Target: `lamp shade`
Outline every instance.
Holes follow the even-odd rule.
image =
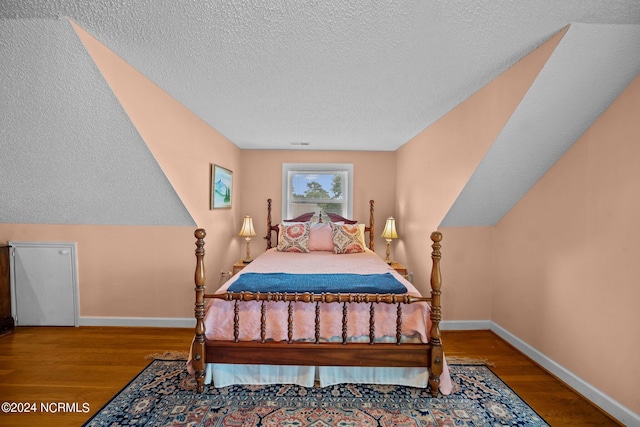
[[[246,215],[243,220],[242,228],[241,229],[239,233],[239,236],[246,237],[251,237],[256,235],[255,228],[254,230],[252,219],[249,215]]]
[[[393,217],[389,217],[386,221],[386,223],[383,232],[381,236],[382,237],[386,239],[393,239],[398,238],[398,236],[396,230],[396,223],[394,218]]]

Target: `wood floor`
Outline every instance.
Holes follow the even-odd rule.
[[[187,351],[193,334],[193,329],[175,329],[84,327],[74,328],[41,327],[37,328],[20,327],[12,334],[0,338],[0,402],[15,402],[21,404],[35,404],[36,413],[0,413],[0,426],[80,426],[105,404],[150,362],[145,356],[166,351]],[[587,401],[540,368],[496,335],[488,331],[443,331],[446,355],[486,359],[492,366],[494,372],[552,426],[620,426]],[[42,405],[48,408],[56,413],[43,412]]]

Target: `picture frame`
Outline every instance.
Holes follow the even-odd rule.
[[[219,209],[230,209],[232,206],[233,182],[233,172],[230,170],[215,164],[211,164],[211,174],[210,197],[210,210]]]

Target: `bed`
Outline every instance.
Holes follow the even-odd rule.
[[[272,225],[270,198],[267,202],[267,250],[220,287],[215,293],[206,293],[204,259],[206,230],[196,229],[195,308],[196,327],[187,369],[195,375],[198,392],[203,392],[205,383],[220,387],[236,384],[297,384],[305,386],[351,383],[397,384],[418,387],[429,387],[432,396],[451,393],[451,381],[444,357],[439,326],[441,314],[440,232],[431,233],[432,249],[431,296],[422,296],[413,285],[389,266],[373,251],[374,231],[374,200],[370,201],[369,225],[331,213],[311,223],[312,212]]]

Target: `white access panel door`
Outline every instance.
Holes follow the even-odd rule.
[[[15,324],[19,326],[78,326],[77,274],[76,247],[75,243],[25,242],[8,242],[12,247],[11,270],[13,303]]]

